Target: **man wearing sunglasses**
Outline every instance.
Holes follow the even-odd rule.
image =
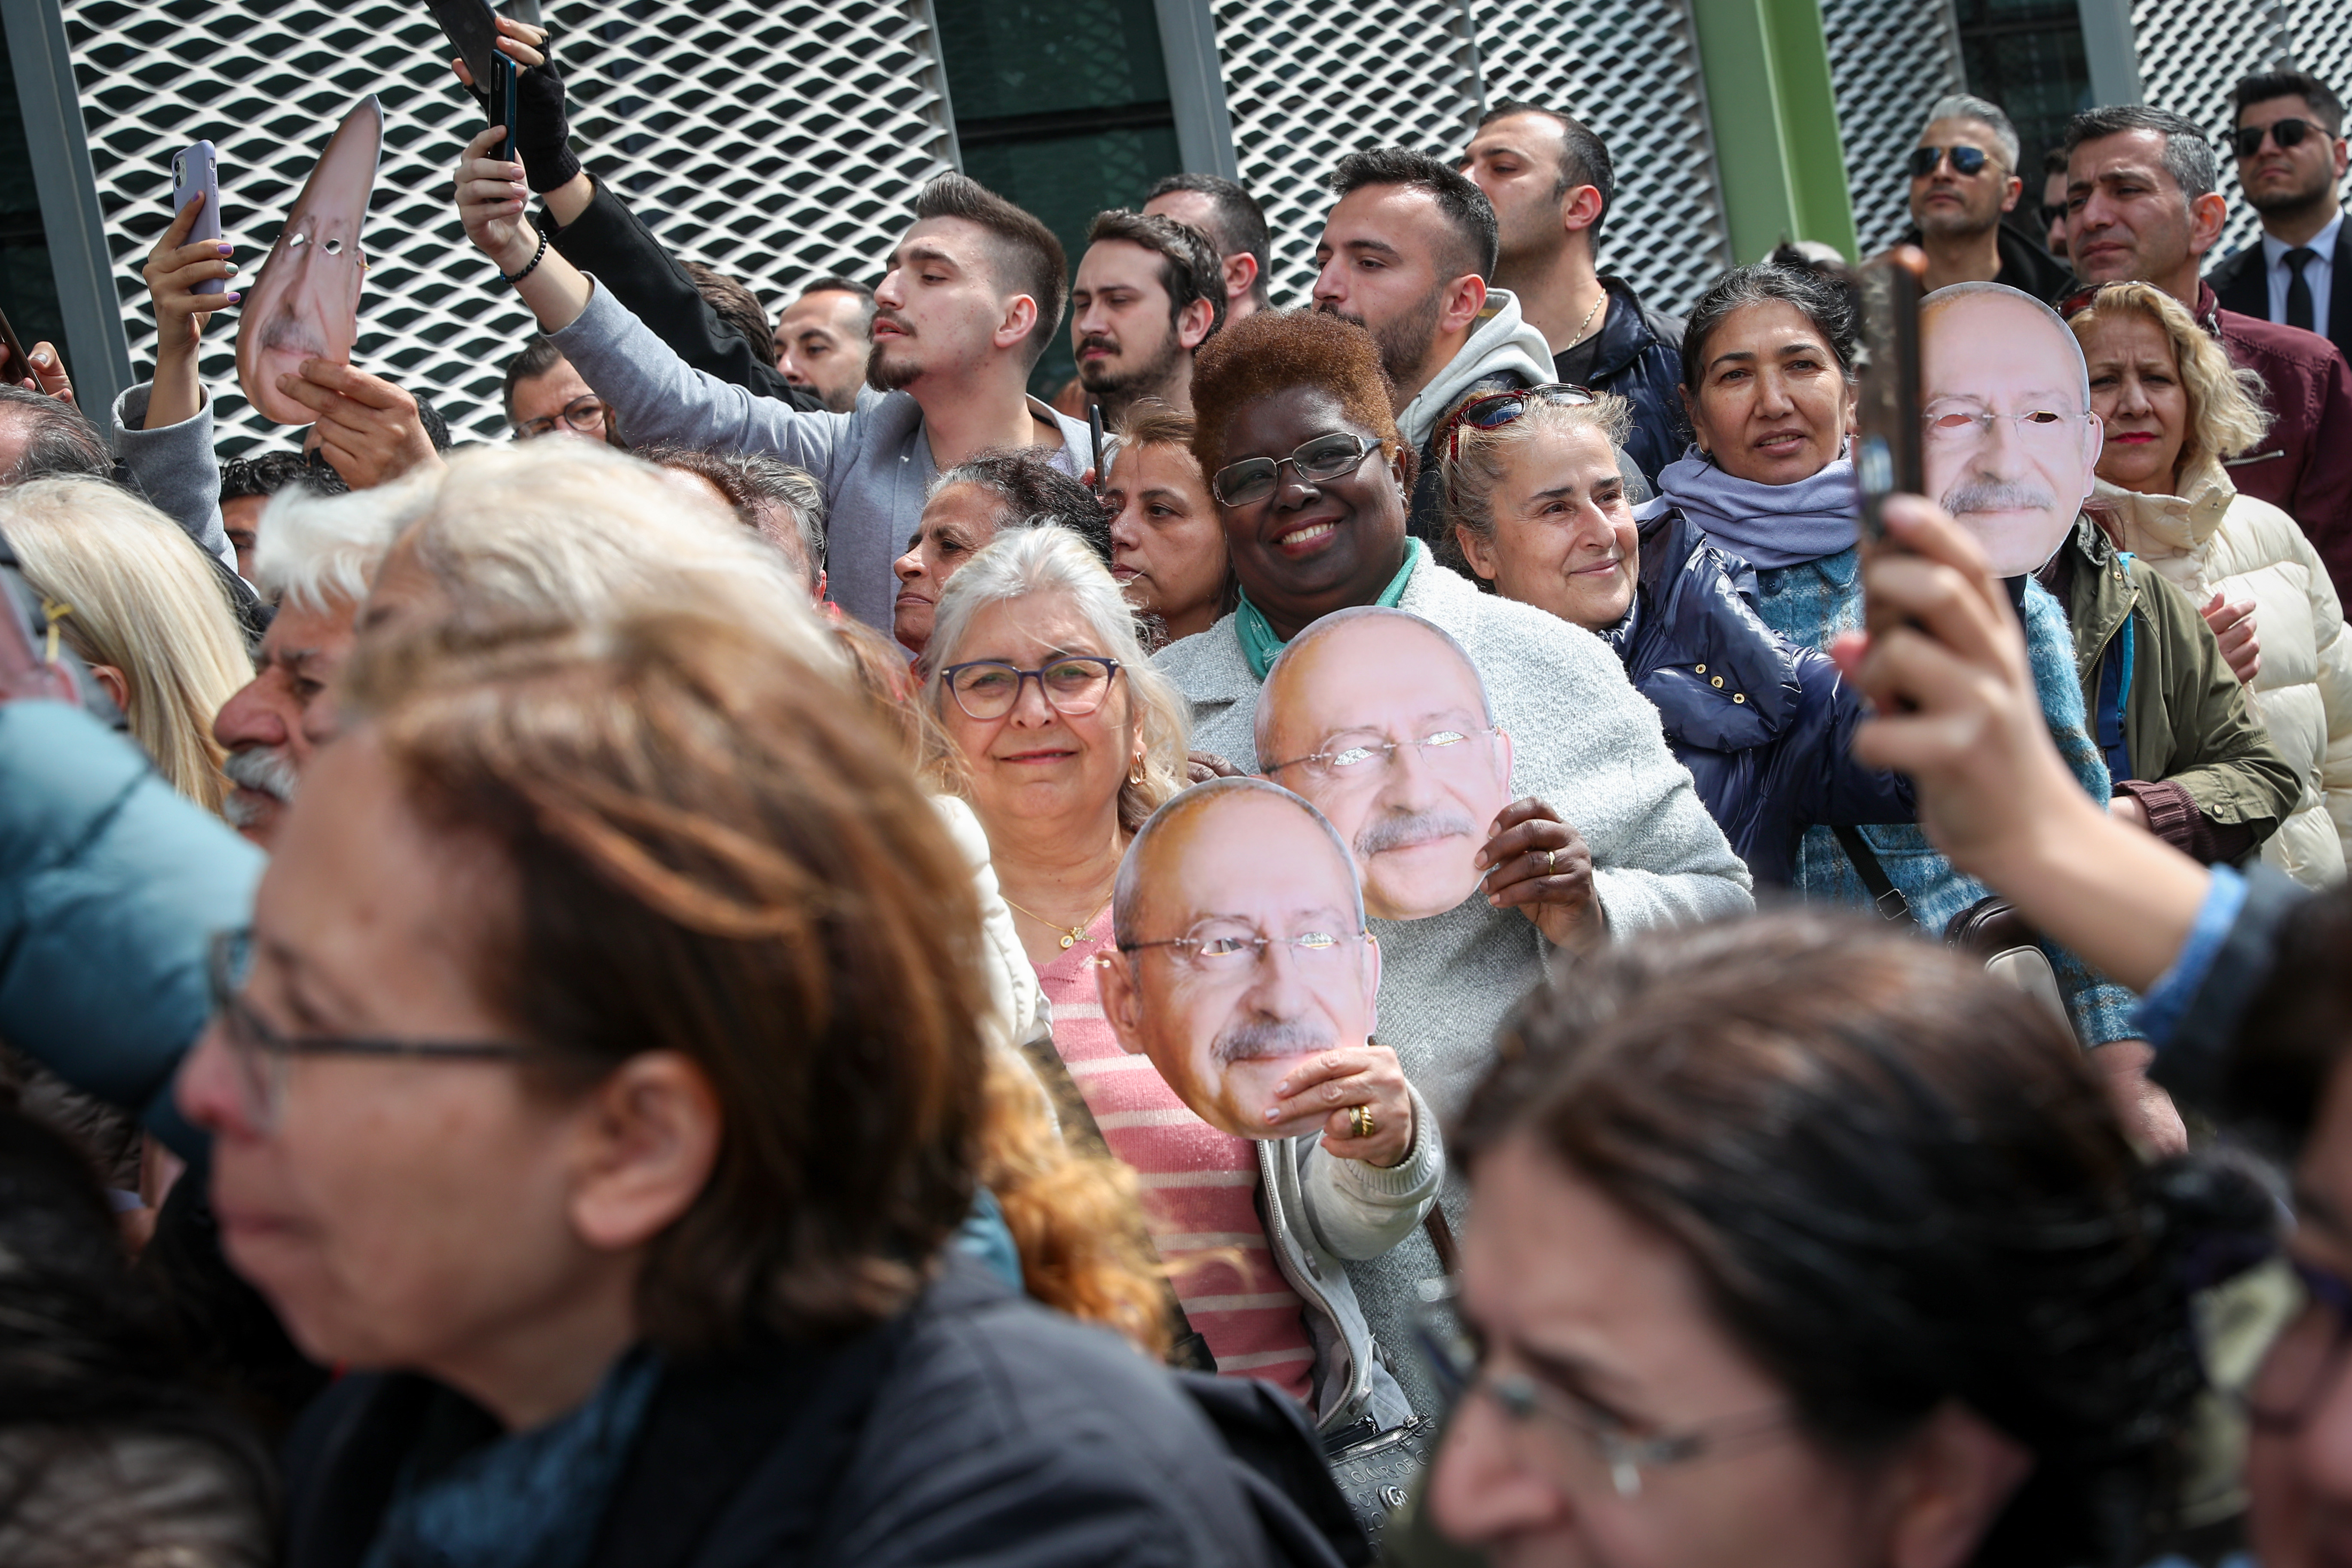
[[[1904,240],[1920,246],[1928,258],[1923,285],[1929,290],[1964,282],[1996,281],[2046,300],[2065,291],[2070,275],[2026,234],[2010,225],[2024,191],[2018,171],[2021,144],[2012,122],[2000,107],[1982,98],[1956,93],[1937,101],[1906,162],[1911,226]]]
[[[2219,264],[2208,277],[2223,308],[2256,319],[2318,332],[2352,358],[2352,283],[2335,287],[2340,277],[2352,276],[2352,237],[2346,235],[2339,193],[2348,169],[2342,101],[2329,87],[2305,72],[2282,70],[2248,77],[2237,87],[2231,140],[2241,186],[2263,224],[2263,238]]]
[[[2068,126],[2068,244],[2076,276],[2087,285],[2130,279],[2151,283],[2179,300],[2220,342],[2234,365],[2260,376],[2273,426],[2257,447],[2224,464],[2239,492],[2278,506],[2295,520],[2318,551],[2340,595],[2352,592],[2352,367],[2325,337],[2223,307],[2213,287],[2199,278],[2201,263],[2220,239],[2228,216],[2212,142],[2198,123],[2169,110],[2128,104],[2096,109],[2076,115]]]

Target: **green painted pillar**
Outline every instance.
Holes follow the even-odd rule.
[[[1814,240],[1833,246],[1853,259],[1858,245],[1819,0],[1691,0],[1730,242],[1736,261],[1758,260],[1784,238]]]

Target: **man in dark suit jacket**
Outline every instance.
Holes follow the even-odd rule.
[[[2091,286],[2126,279],[2153,283],[2189,308],[2238,365],[2260,375],[2273,425],[2258,448],[2229,461],[2230,477],[2241,492],[2280,507],[2297,521],[2322,556],[2340,596],[2352,593],[2352,365],[2326,338],[2225,309],[2199,274],[2201,259],[2218,241],[2227,216],[2213,144],[2197,122],[2164,110],[2128,105],[2098,108],[2077,115],[2068,125],[2068,247],[2076,276]]]
[[[2242,80],[2234,94],[2233,147],[2242,187],[2263,220],[2263,237],[2215,267],[2208,278],[2223,309],[2260,320],[2320,332],[2352,359],[2352,235],[2347,232],[2338,192],[2348,170],[2341,100],[2332,89],[2305,72],[2282,71],[2257,74]]]

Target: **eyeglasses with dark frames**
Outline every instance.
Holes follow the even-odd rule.
[[[947,667],[940,677],[960,709],[973,720],[987,721],[1005,717],[1017,705],[1022,689],[1029,680],[1035,680],[1047,704],[1064,717],[1084,717],[1100,708],[1121,666],[1118,660],[1103,656],[1067,655],[1049,661],[1036,669],[1025,670],[1002,660],[977,660]]]
[[[2267,135],[2281,150],[2293,149],[2313,134],[2328,135],[2325,127],[2299,118],[2288,117],[2273,121],[2267,126],[2238,127],[2227,138],[2239,159],[2250,159],[2258,154]]]
[[[1283,458],[1250,458],[1220,468],[1211,480],[1212,494],[1223,505],[1236,507],[1255,504],[1275,494],[1281,467],[1290,466],[1306,483],[1314,484],[1335,479],[1358,468],[1368,454],[1380,449],[1380,444],[1349,432],[1334,432],[1311,438]]]
[[[601,436],[606,427],[608,405],[593,393],[572,399],[556,416],[541,416],[518,422],[516,428],[520,438],[529,439],[542,437],[551,432],[559,422],[582,435]]]
[[[1916,179],[1932,176],[1941,163],[1948,159],[1954,173],[1960,177],[1972,177],[1983,170],[1990,160],[1985,150],[1970,146],[1956,145],[1951,147],[1922,146],[1914,148],[1908,155],[1906,167],[1909,177]]]
[[[1547,384],[1532,387],[1488,393],[1467,400],[1454,411],[1444,426],[1448,461],[1458,461],[1460,435],[1465,428],[1493,430],[1510,425],[1539,402],[1572,406],[1593,404],[1597,396],[1591,389],[1574,384]]]
[[[419,1040],[288,1035],[273,1028],[245,1000],[244,988],[251,968],[253,936],[249,927],[216,932],[209,954],[208,975],[212,1005],[236,1068],[242,1108],[249,1125],[263,1132],[275,1128],[282,1113],[286,1064],[296,1056],[339,1056],[478,1062],[524,1060],[547,1055],[545,1048],[508,1042]]]
[[[1797,1426],[1795,1415],[1786,1408],[1765,1409],[1725,1417],[1673,1433],[1643,1436],[1633,1422],[1565,1390],[1544,1384],[1523,1373],[1498,1373],[1487,1366],[1485,1337],[1460,1319],[1450,1283],[1423,1287],[1426,1299],[1413,1330],[1416,1347],[1430,1369],[1440,1399],[1449,1417],[1472,1393],[1486,1395],[1505,1416],[1515,1442],[1537,1452],[1549,1478],[1589,1497],[1601,1485],[1627,1502],[1643,1496],[1647,1473],[1706,1458],[1724,1457],[1787,1436]]]

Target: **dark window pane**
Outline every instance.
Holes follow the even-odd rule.
[[[953,110],[958,122],[1165,101],[1169,92],[1153,0],[935,0],[934,9]]]
[[[26,346],[44,340],[63,344],[62,321],[5,36],[0,33],[0,304],[16,333]]]
[[[2044,151],[2061,145],[2068,119],[2093,103],[2086,54],[2075,5],[2070,2],[2054,6],[2046,0],[1970,0],[1959,9],[1960,47],[1969,91],[2000,105],[2016,125],[2021,145],[2020,173],[2027,184],[2021,207],[2038,206],[2042,182],[2042,161]]]

